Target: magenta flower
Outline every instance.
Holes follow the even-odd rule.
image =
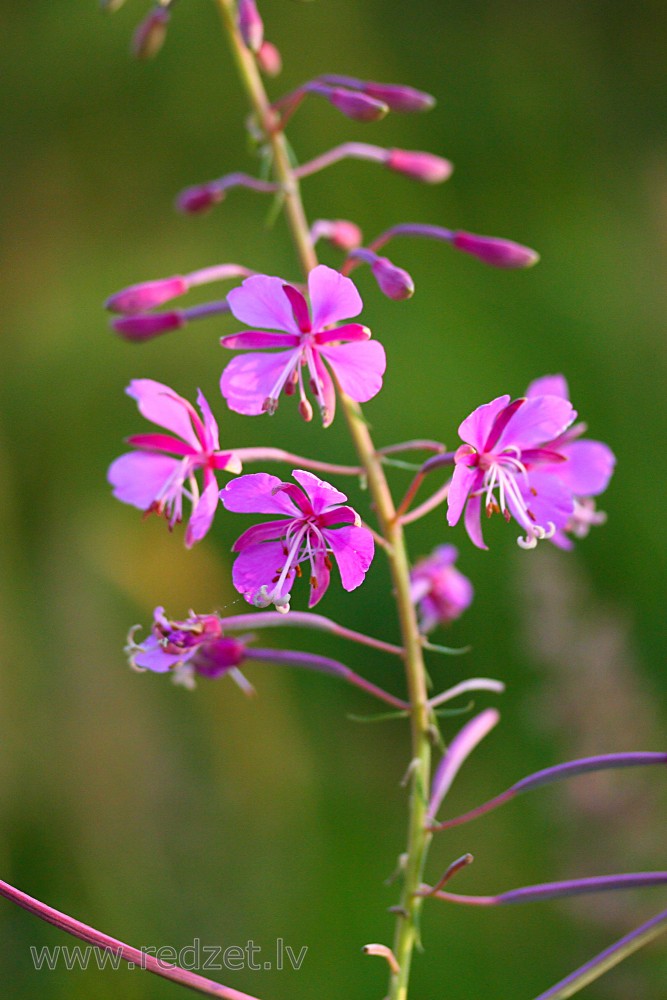
[[[229,673],[246,693],[252,693],[252,688],[237,668],[247,657],[246,646],[243,640],[224,635],[218,616],[213,614],[197,615],[193,613],[186,620],[168,620],[162,607],[154,609],[154,619],[150,634],[142,643],[135,643],[134,636],[138,626],[133,627],[129,635],[126,649],[131,667],[141,671],[148,670],[159,673],[172,672],[175,680],[189,687],[193,687],[195,674],[214,679]]]
[[[232,452],[220,452],[219,447],[218,426],[202,393],[197,392],[201,418],[192,405],[167,386],[150,379],[132,380],[126,391],[138,404],[140,412],[145,418],[173,433],[150,433],[131,436],[127,441],[139,449],[121,456],[109,467],[108,476],[115,497],[146,512],[155,512],[166,517],[170,528],[182,519],[183,496],[192,502],[192,511],[185,536],[185,543],[188,548],[205,536],[211,525],[218,501],[218,486],[215,471],[241,472],[240,459]],[[203,490],[201,494],[195,475],[199,469],[203,475]]]
[[[360,525],[359,515],[344,503],[346,496],[308,471],[294,470],[293,475],[302,488],[264,473],[245,475],[228,483],[219,496],[226,510],[243,513],[252,512],[282,515],[281,519],[250,527],[234,542],[233,551],[239,553],[233,568],[233,584],[247,601],[257,607],[266,607],[272,603],[280,611],[289,611],[290,590],[295,578],[302,575],[301,563],[309,564],[310,608],[318,603],[329,586],[332,554],[336,560],[344,589],[350,592],[362,583],[373,558],[374,542],[370,530]]]
[[[602,442],[580,438],[586,431],[586,424],[578,423],[570,428],[549,446],[567,461],[560,461],[549,467],[549,471],[557,476],[573,493],[573,511],[564,528],[556,532],[551,541],[563,549],[571,549],[573,544],[568,534],[581,539],[588,534],[590,527],[604,523],[607,515],[597,510],[594,498],[606,490],[614,468],[616,459],[610,448]],[[528,398],[548,394],[565,399],[569,397],[568,384],[562,375],[541,377],[530,384],[526,394]]]
[[[412,601],[419,605],[421,631],[427,633],[438,625],[446,625],[458,618],[472,603],[474,592],[471,581],[453,566],[458,557],[458,550],[453,545],[440,545],[427,557],[417,562],[411,573],[411,593]]]
[[[518,542],[523,548],[533,548],[540,539],[553,537],[557,531],[564,529],[574,510],[572,487],[553,472],[554,466],[564,464],[567,458],[554,449],[557,442],[574,421],[576,414],[568,400],[556,395],[541,395],[512,401],[505,395],[477,408],[459,427],[459,434],[465,443],[454,453],[455,469],[448,497],[448,524],[456,525],[465,507],[465,525],[469,536],[477,547],[485,549],[481,525],[482,503],[488,516],[500,511],[508,522],[513,517],[525,530],[525,537],[519,537]]]
[[[312,409],[306,397],[305,379],[314,395],[325,427],[331,424],[335,410],[335,384],[357,402],[367,401],[379,392],[386,363],[384,349],[378,342],[369,340],[371,331],[359,324],[334,325],[337,321],[358,315],[362,308],[362,301],[353,282],[331,268],[321,265],[312,270],[308,279],[311,312],[302,293],[279,278],[260,275],[250,277],[229,293],[227,300],[234,316],[242,322],[265,329],[254,329],[223,337],[220,344],[228,348],[283,348],[276,354],[249,353],[235,357],[223,371],[220,389],[231,410],[250,415],[275,412],[281,392],[291,395],[298,391],[301,416],[311,420]]]

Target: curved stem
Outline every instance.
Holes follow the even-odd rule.
[[[336,475],[359,476],[364,474],[363,466],[348,466],[325,462],[297,455],[281,449],[269,447],[248,447],[234,449],[234,453],[243,462],[270,461],[282,462],[295,465],[300,468],[310,469]]]
[[[399,969],[391,974],[389,1000],[406,1000],[412,955],[418,940],[418,921],[422,900],[415,894],[422,882],[422,875],[431,834],[425,827],[430,781],[431,753],[427,677],[423,660],[422,644],[415,610],[410,593],[410,567],[402,525],[398,518],[382,464],[359,406],[337,387],[343,410],[354,445],[365,472],[381,532],[388,543],[387,553],[396,601],[404,652],[405,669],[410,703],[412,777],[409,806],[408,835],[402,897],[398,909],[393,950]],[[275,127],[275,118],[253,57],[244,45],[236,27],[234,0],[216,0],[248,98],[273,153],[273,170],[284,193],[287,222],[305,276],[318,264],[299,190],[298,179],[290,164],[285,138]]]

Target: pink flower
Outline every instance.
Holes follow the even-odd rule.
[[[456,569],[454,564],[458,557],[458,550],[453,545],[440,545],[429,556],[417,562],[411,573],[411,596],[414,603],[419,604],[421,632],[427,633],[438,625],[446,625],[458,618],[471,604],[474,594],[473,587],[469,579]]]
[[[134,638],[138,625],[130,631],[126,648],[130,664],[135,670],[148,670],[159,673],[172,672],[175,680],[188,687],[193,687],[195,674],[214,679],[229,673],[246,693],[252,693],[252,688],[237,668],[247,659],[246,645],[243,640],[224,635],[218,616],[213,614],[197,615],[192,612],[188,618],[181,621],[167,619],[163,607],[157,607],[154,612],[154,619],[150,634],[142,643],[136,643]]]
[[[459,427],[459,434],[465,443],[454,453],[455,469],[448,497],[448,524],[456,525],[465,507],[465,526],[470,538],[477,547],[485,549],[481,525],[482,502],[488,516],[500,511],[508,522],[513,517],[525,530],[525,537],[519,537],[518,542],[523,548],[533,548],[540,539],[553,537],[557,531],[565,527],[574,510],[572,489],[553,470],[567,461],[555,448],[557,442],[574,421],[576,413],[567,399],[551,394],[517,399],[511,402],[508,394],[476,409]]]
[[[549,467],[549,471],[557,476],[572,492],[574,499],[573,512],[563,529],[556,532],[552,539],[553,543],[564,549],[571,549],[573,544],[567,534],[580,538],[585,537],[592,526],[604,523],[607,515],[597,510],[594,497],[605,491],[613,473],[616,459],[610,448],[602,442],[580,438],[586,431],[586,424],[578,423],[570,428],[549,446],[567,461],[560,461]],[[530,384],[526,394],[528,398],[548,394],[565,399],[569,397],[568,384],[562,375],[541,377]]]
[[[276,354],[249,353],[235,357],[223,371],[220,389],[231,410],[250,415],[275,412],[282,391],[290,395],[299,392],[301,416],[311,420],[312,409],[306,397],[304,379],[305,374],[320,411],[324,426],[329,426],[334,418],[336,396],[333,375],[337,386],[357,402],[367,401],[379,392],[386,363],[384,350],[378,342],[369,340],[371,331],[359,324],[333,325],[341,319],[358,316],[362,308],[362,301],[353,282],[331,268],[321,265],[312,270],[307,281],[312,313],[300,291],[277,277],[258,275],[249,278],[229,293],[227,300],[234,316],[242,322],[265,329],[254,329],[223,337],[220,344],[228,348],[283,348]]]
[[[150,379],[138,379],[132,381],[125,392],[137,401],[142,416],[173,433],[150,433],[135,435],[127,440],[139,449],[121,456],[109,467],[108,476],[115,497],[142,510],[167,516],[170,528],[182,519],[182,504],[184,496],[192,502],[192,512],[185,536],[185,543],[188,548],[205,536],[211,525],[218,501],[218,486],[214,470],[241,472],[241,463],[234,452],[220,452],[217,424],[201,391],[197,400],[202,416],[198,415],[193,406],[167,386]],[[201,495],[195,474],[200,469],[203,475],[203,489]]]
[[[245,475],[228,483],[219,495],[224,507],[231,512],[279,514],[283,518],[249,528],[234,542],[233,551],[239,553],[233,568],[233,584],[247,601],[258,608],[274,604],[279,611],[289,611],[290,590],[295,578],[302,575],[301,563],[309,564],[310,608],[317,604],[328,588],[332,555],[336,560],[344,589],[350,592],[362,583],[373,558],[374,542],[370,530],[361,526],[358,514],[344,503],[346,496],[308,471],[293,470],[293,476],[303,489],[264,473]]]

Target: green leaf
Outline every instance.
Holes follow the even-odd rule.
[[[362,723],[371,723],[388,721],[403,718],[407,718],[409,713],[406,711],[403,710],[391,712],[374,714],[369,716],[364,716],[348,713],[346,717],[351,721]]]

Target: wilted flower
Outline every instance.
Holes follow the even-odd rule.
[[[131,382],[126,392],[137,401],[141,414],[147,419],[168,430],[173,434],[150,433],[131,436],[127,441],[139,449],[122,455],[112,463],[107,474],[115,497],[142,510],[167,516],[170,528],[182,520],[183,496],[192,502],[192,512],[185,535],[185,543],[188,548],[203,538],[209,529],[218,503],[218,485],[215,472],[221,470],[238,473],[242,467],[239,458],[232,452],[219,451],[218,426],[202,393],[197,393],[201,417],[190,403],[167,386],[150,379],[138,379]],[[199,470],[203,475],[203,491],[201,495],[195,474]]]
[[[273,603],[278,610],[289,611],[290,591],[295,578],[302,575],[301,564],[309,564],[310,608],[318,603],[329,586],[332,555],[337,562],[344,590],[352,591],[362,583],[374,555],[374,541],[369,529],[361,526],[359,515],[345,503],[346,496],[308,471],[294,470],[293,475],[302,488],[264,473],[246,475],[229,482],[219,495],[223,505],[229,511],[244,513],[252,512],[282,515],[281,519],[249,528],[234,542],[233,551],[239,553],[233,568],[233,584],[247,601],[257,607],[266,607]]]

